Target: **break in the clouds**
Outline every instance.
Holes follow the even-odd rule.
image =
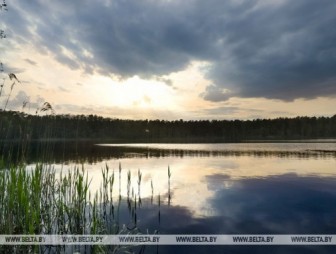
[[[209,63],[207,70],[203,70],[204,76],[213,83],[199,96],[211,101],[222,101],[232,97],[261,97],[274,99],[291,100],[298,98],[332,97],[336,95],[336,14],[336,2],[332,0],[259,1],[255,0],[212,0],[158,1],[148,0],[134,1],[130,0],[68,1],[11,1],[11,7],[6,15],[7,30],[22,44],[34,44],[43,53],[52,55],[61,63],[71,68],[91,73],[96,72],[106,75],[126,78],[136,75],[146,78],[158,77],[185,69],[193,61],[204,61]]]

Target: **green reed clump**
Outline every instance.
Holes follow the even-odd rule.
[[[42,213],[41,208],[41,202],[42,190],[41,186],[42,170],[41,166],[37,166],[35,171],[29,174],[22,165],[16,168],[12,167],[8,170],[0,170],[0,190],[2,194],[0,198],[0,232],[7,234],[33,234],[42,231],[41,216]]]
[[[131,203],[132,217],[131,219],[132,227],[127,227],[127,233],[119,224],[119,215],[115,216],[114,211],[113,198],[114,172],[111,174],[107,165],[102,171],[103,178],[101,188],[96,192],[92,194],[89,189],[91,183],[84,168],[80,169],[78,167],[65,173],[57,173],[53,167],[39,164],[35,169],[28,169],[24,166],[13,166],[7,169],[0,170],[0,220],[0,230],[1,234],[117,234],[121,232],[129,234],[137,232],[136,195]],[[16,246],[14,251],[21,251],[25,250],[36,251],[37,246]],[[0,246],[0,251],[13,251],[14,247],[4,246]],[[110,246],[96,246],[92,249],[113,248]],[[119,198],[117,211],[119,211],[121,199],[121,195]],[[121,166],[118,171],[121,173]]]

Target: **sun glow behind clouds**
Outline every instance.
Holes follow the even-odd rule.
[[[171,88],[161,82],[142,79],[136,76],[126,80],[118,82],[107,77],[99,76],[93,76],[89,86],[87,87],[95,102],[99,101],[99,104],[106,106],[130,107],[153,108],[174,108],[174,95]]]

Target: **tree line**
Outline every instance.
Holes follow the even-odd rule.
[[[40,140],[104,140],[114,142],[239,142],[249,140],[266,140],[299,139],[326,138],[336,138],[336,115],[329,117],[305,117],[245,120],[196,120],[190,121],[178,120],[174,121],[158,120],[127,120],[108,118],[95,115],[32,115],[14,111],[0,111],[0,138],[2,141],[15,140],[19,141]]]

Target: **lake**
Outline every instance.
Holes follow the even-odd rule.
[[[115,171],[116,179],[114,192],[116,200],[120,194],[124,202],[127,195],[127,171],[131,173],[131,187],[136,196],[138,192],[138,171],[142,174],[140,189],[141,205],[138,210],[137,225],[142,232],[151,234],[157,231],[162,234],[336,234],[336,140],[323,142],[260,143],[206,144],[76,144],[75,149],[66,144],[54,149],[54,157],[50,160],[57,171],[71,170],[76,166],[83,165],[92,181],[90,185],[92,192],[101,185],[101,169],[107,166]],[[335,253],[336,247],[331,246],[172,246],[147,246],[144,253],[290,253]],[[127,225],[132,223],[125,203],[120,210],[120,222]],[[28,159],[30,168],[34,167],[35,162],[33,157]],[[119,164],[122,168],[119,183]],[[168,176],[168,166],[171,173],[170,180]]]

